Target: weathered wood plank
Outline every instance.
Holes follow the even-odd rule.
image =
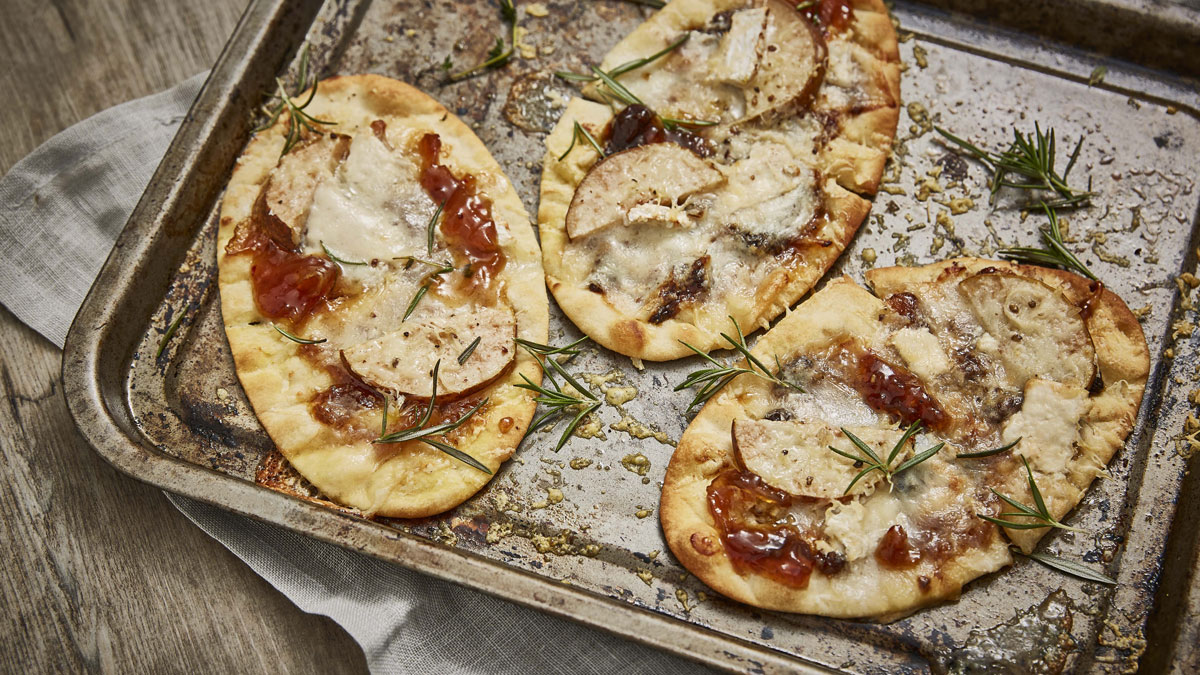
[[[363,654],[344,631],[327,618],[304,614],[226,550],[193,526],[156,490],[120,475],[103,462],[75,431],[61,391],[59,351],[0,308],[0,542],[0,607],[0,672],[73,672],[85,670],[146,672],[365,671]],[[161,90],[211,65],[239,17],[245,0],[213,0],[198,3],[179,0],[7,0],[0,31],[0,89],[9,93],[7,112],[0,119],[0,173],[58,130],[112,105]]]

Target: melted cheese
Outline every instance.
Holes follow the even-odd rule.
[[[1026,382],[1023,406],[1004,426],[1002,436],[1004,442],[1009,443],[1021,438],[1019,450],[1037,470],[1046,473],[1060,473],[1068,471],[1068,466],[1075,454],[1074,446],[1079,434],[1079,422],[1092,406],[1086,390],[1078,386],[1037,379]]]
[[[349,154],[332,178],[324,181],[316,189],[307,222],[305,241],[306,253],[321,254],[323,244],[338,257],[354,262],[375,260],[386,261],[402,256],[426,255],[426,226],[437,207],[419,184],[419,170],[414,161],[404,153],[387,148],[373,133],[358,133],[351,141]],[[364,272],[369,268],[350,266],[346,271],[352,275]]]
[[[840,545],[847,560],[853,561],[865,558],[873,554],[881,539],[892,526],[896,524],[909,528],[908,516],[902,512],[900,501],[885,491],[881,491],[874,497],[864,502],[857,499],[845,504],[836,501],[828,508],[825,515],[824,530],[825,536],[833,542]]]
[[[926,329],[902,328],[890,336],[889,342],[897,351],[904,360],[907,367],[925,382],[930,382],[951,369],[952,365],[936,337]]]

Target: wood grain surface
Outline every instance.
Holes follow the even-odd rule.
[[[0,542],[0,608],[0,672],[365,672],[363,652],[341,628],[325,617],[305,614],[216,542],[192,525],[156,490],[117,473],[99,458],[75,431],[62,394],[59,350],[0,308]],[[241,14],[245,0],[4,0],[0,23],[0,91],[7,92],[5,114],[0,117],[0,174],[57,131],[115,104],[159,91],[211,66]]]

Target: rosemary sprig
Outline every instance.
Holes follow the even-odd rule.
[[[517,13],[512,0],[500,0],[500,10],[503,21],[509,24],[509,31],[510,39],[506,49],[504,37],[498,37],[495,44],[488,54],[488,58],[479,64],[464,70],[449,75],[450,81],[460,81],[485,70],[502,66],[510,60],[515,50],[517,27]],[[451,63],[448,56],[442,67],[449,70],[447,65]]]
[[[1076,256],[1067,249],[1063,240],[1058,218],[1054,208],[1043,201],[1042,206],[1049,220],[1049,228],[1040,230],[1043,240],[1047,248],[1043,249],[1028,247],[1010,247],[1001,249],[998,253],[1004,258],[1030,264],[1062,267],[1074,271],[1095,281],[1100,281]]]
[[[271,96],[279,101],[273,109],[264,104],[263,110],[267,115],[267,120],[254,130],[255,134],[273,126],[285,111],[289,117],[289,126],[285,143],[280,156],[286,155],[301,140],[302,130],[320,132],[316,125],[336,126],[335,122],[317,119],[304,111],[315,97],[319,83],[315,75],[309,80],[309,45],[305,44],[302,52],[298,69],[297,86],[300,92],[309,91],[307,99],[302,103],[297,104],[287,93],[285,85],[279,77],[275,78],[277,92]]]
[[[488,399],[482,401],[455,421],[426,427],[431,418],[436,404],[438,371],[440,367],[440,359],[434,365],[431,396],[427,407],[421,418],[411,427],[389,434],[383,434],[373,442],[377,444],[389,444],[419,441],[437,449],[454,458],[490,475],[493,472],[480,462],[466,453],[442,441],[435,440],[435,436],[441,436],[462,426],[487,403]],[[385,399],[385,415],[384,428],[386,431],[386,396]]]
[[[301,344],[309,345],[326,343],[327,339],[323,338],[317,339],[308,339],[297,336],[276,324],[272,323],[272,327],[280,334],[291,341]]]
[[[1017,439],[1009,443],[994,449],[971,453],[960,453],[956,454],[956,459],[971,459],[988,457],[1000,454],[1013,448],[1022,440],[1019,436]]]
[[[695,387],[697,391],[687,409],[689,411],[713,397],[723,387],[738,376],[744,374],[750,374],[780,386],[803,392],[802,388],[785,380],[778,374],[774,374],[756,357],[748,349],[744,336],[737,321],[732,316],[728,317],[735,327],[737,340],[725,333],[719,334],[729,345],[745,358],[750,367],[726,366],[708,354],[685,342],[680,341],[683,345],[710,363],[711,367],[700,369],[689,374],[673,391],[680,391]],[[775,359],[779,373],[783,370],[776,355]]]
[[[1043,497],[1033,477],[1032,472],[1025,457],[1021,455],[1028,477],[1028,485],[1034,500],[1035,505],[1031,507],[1023,504],[999,492],[993,488],[992,492],[1015,510],[999,514],[999,518],[978,514],[980,518],[1009,529],[1036,529],[1046,527],[1056,528],[1074,532],[1084,532],[1084,530],[1067,526],[1053,518],[1046,507]],[[1003,518],[1029,518],[1033,522],[1020,522],[1003,519]]]
[[[607,73],[610,77],[615,78],[623,74],[647,65],[670,53],[688,41],[691,33],[687,32],[660,51],[647,57],[632,60],[617,66]],[[562,79],[570,81],[585,82],[592,82],[599,78],[594,74],[590,75],[574,73],[569,71],[558,71],[554,74]]]
[[[1026,134],[1014,129],[1014,140],[1007,150],[997,153],[987,151],[963,139],[940,127],[933,127],[940,135],[969,153],[992,172],[990,201],[994,206],[1000,189],[1006,187],[1032,191],[1049,191],[1058,195],[1053,200],[1042,200],[1052,207],[1076,207],[1087,203],[1094,194],[1091,190],[1090,182],[1087,190],[1070,187],[1066,180],[1078,158],[1084,139],[1081,135],[1062,174],[1056,171],[1056,135],[1053,127],[1046,133],[1041,132],[1040,125],[1035,123],[1034,134]]]
[[[170,341],[184,318],[186,312],[180,311],[164,333],[158,346],[155,356],[155,360],[161,357]]]
[[[921,428],[921,421],[916,421],[908,427],[893,448],[885,461],[878,456],[867,444],[843,427],[842,431],[863,455],[859,456],[840,450],[832,446],[827,446],[835,453],[867,466],[857,474],[847,487],[843,494],[847,494],[860,479],[873,471],[880,471],[890,483],[893,477],[927,460],[936,454],[944,447],[944,443],[940,443],[918,454],[893,469],[892,465],[901,452],[904,446]]]
[[[370,264],[366,262],[358,262],[346,260],[334,254],[323,242],[319,243],[327,258],[342,265],[360,266]]]
[[[464,350],[457,358],[458,363],[462,365],[466,362],[481,342],[481,337],[477,336]]]
[[[604,158],[606,154],[595,138],[582,126],[578,122],[574,122],[574,130],[571,143],[563,154],[559,156],[558,161],[563,161],[575,146],[579,138],[582,137],[589,143],[598,154],[600,158]]]
[[[1041,553],[1030,553],[1027,557],[1058,571],[1084,580],[1107,585],[1117,585],[1115,580],[1079,562]]]
[[[578,350],[571,350],[585,338],[565,347],[554,348],[521,340],[517,340],[538,362],[552,389],[535,384],[522,374],[523,383],[514,386],[536,393],[535,402],[546,406],[547,410],[535,419],[526,431],[526,435],[547,426],[552,426],[573,410],[577,411],[564,430],[554,449],[556,453],[562,448],[586,416],[599,408],[601,403],[594,394],[574,378],[554,359],[549,357],[552,353],[577,354]],[[564,390],[555,377],[555,372],[580,395],[576,397]]]
[[[435,242],[435,229],[437,222],[441,215],[448,200],[448,198],[437,207],[427,226],[427,251],[428,255],[432,256]]]

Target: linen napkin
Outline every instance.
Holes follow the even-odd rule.
[[[167,495],[179,510],[307,612],[327,615],[341,625],[362,646],[371,671],[379,673],[696,673],[705,669],[670,655],[356,553],[174,495]],[[201,73],[167,91],[111,108],[61,132],[18,163],[0,181],[0,258],[0,300],[15,316],[61,348],[72,318],[208,74]]]

